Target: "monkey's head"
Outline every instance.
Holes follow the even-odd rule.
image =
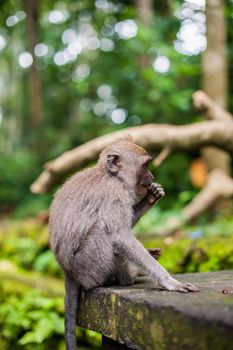
[[[132,138],[127,137],[116,141],[104,149],[100,156],[98,164],[105,167],[109,176],[113,176],[117,178],[127,186],[129,190],[133,191],[136,198],[140,199],[146,196],[148,192],[148,188],[153,181],[154,177],[148,168],[149,163],[152,159],[145,149],[138,145],[133,142]]]

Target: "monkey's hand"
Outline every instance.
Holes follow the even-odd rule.
[[[165,192],[163,188],[160,184],[156,183],[151,183],[149,187],[148,188],[148,197],[147,195],[148,201],[151,205],[159,201],[163,196],[164,198]]]
[[[198,292],[199,290],[199,288],[194,285],[190,283],[182,283],[178,281],[170,276],[166,276],[166,278],[164,278],[159,281],[159,285],[164,289],[170,291],[175,291],[183,293],[192,292]]]

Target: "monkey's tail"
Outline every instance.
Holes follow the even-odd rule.
[[[76,350],[76,324],[77,314],[78,300],[81,287],[77,284],[73,278],[66,273],[65,274],[65,334],[66,346],[66,350]]]

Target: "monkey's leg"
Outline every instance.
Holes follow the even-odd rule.
[[[115,254],[116,260],[115,264],[116,268],[116,273],[115,271],[117,282],[118,280],[119,285],[125,286],[134,284],[135,282],[136,277],[139,276],[144,275],[143,271],[139,268],[133,263],[129,261],[126,257],[119,254]],[[153,249],[146,249],[149,253],[154,259],[158,259],[158,256],[159,258],[161,252],[160,248],[155,248]]]
[[[135,282],[136,277],[140,275],[144,275],[142,269],[138,268],[135,264],[129,261],[129,259],[121,254],[116,253],[114,254],[115,260],[115,265],[116,273],[115,271],[117,282],[118,280],[119,285],[125,286],[134,284]],[[153,249],[147,249],[147,250],[151,256],[155,259],[156,259],[160,256],[161,252],[160,248],[155,248]]]
[[[158,281],[160,286],[167,290],[182,292],[196,292],[200,290],[194,285],[190,283],[182,283],[171,277],[169,273],[154,259],[134,236],[130,233],[126,233],[117,236],[113,243],[113,247],[114,251],[118,252],[128,258],[132,262],[134,263],[146,273],[150,275]]]
[[[134,284],[136,276],[139,274],[139,270],[136,265],[129,261],[129,259],[125,256],[121,254],[120,254],[116,251],[115,253],[114,251],[115,265],[115,276],[119,285],[125,286]]]
[[[79,294],[81,287],[77,284],[76,284],[75,280],[66,273],[65,274],[65,334],[66,346],[66,350],[76,350],[76,324],[77,314],[78,300]]]

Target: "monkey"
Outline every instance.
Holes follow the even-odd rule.
[[[153,182],[154,177],[147,167],[152,159],[145,149],[133,142],[132,138],[123,138],[112,143],[102,151],[95,167],[89,168],[78,172],[68,179],[56,194],[51,205],[49,223],[50,244],[57,260],[64,272],[65,284],[65,328],[66,350],[76,350],[76,338],[75,333],[78,303],[78,297],[81,288],[87,290],[106,285],[114,276],[120,285],[132,285],[135,281],[138,271],[142,271],[156,280],[161,288],[168,291],[187,292],[196,292],[200,290],[192,283],[182,283],[173,278],[143,246],[130,231],[144,213],[163,197],[165,193],[161,185]]]

